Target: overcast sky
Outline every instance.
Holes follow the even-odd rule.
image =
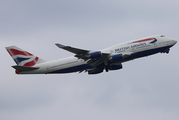
[[[134,0],[127,1],[125,0],[43,0],[30,0],[26,1],[22,0],[0,0],[0,52],[1,56],[0,69],[0,119],[3,120],[85,120],[151,120],[179,120],[179,67],[178,44],[172,47],[169,54],[159,54],[123,63],[123,69],[121,70],[106,72],[96,75],[89,75],[86,73],[77,74],[79,73],[48,75],[16,75],[13,68],[10,67],[15,64],[7,52],[4,47],[8,46],[15,45],[29,52],[34,54],[47,61],[72,56],[73,54],[55,47],[55,43],[59,43],[85,49],[96,50],[105,48],[123,42],[144,37],[163,34],[168,37],[174,38],[175,40],[179,40],[178,34],[179,30],[179,2],[176,0],[152,0],[148,1]]]

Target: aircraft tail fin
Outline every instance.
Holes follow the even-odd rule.
[[[45,61],[34,55],[15,46],[8,46],[10,47],[5,47],[8,52],[15,62],[16,62],[17,66],[22,66],[31,67],[37,64],[45,62]]]

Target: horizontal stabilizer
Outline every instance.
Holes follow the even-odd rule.
[[[23,71],[28,71],[32,70],[39,69],[39,67],[33,67],[21,66],[12,66],[12,67],[20,72]]]

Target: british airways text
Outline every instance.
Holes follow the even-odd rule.
[[[137,44],[129,46],[116,49],[115,48],[115,52],[121,52],[131,48],[133,48],[142,46],[146,46],[146,43],[139,43],[141,44]]]

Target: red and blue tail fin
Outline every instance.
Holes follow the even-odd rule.
[[[18,66],[24,66],[31,67],[37,64],[45,62],[45,61],[36,56],[35,56],[32,54],[19,48],[15,46],[8,46],[10,47],[6,47],[6,49],[11,56]]]

